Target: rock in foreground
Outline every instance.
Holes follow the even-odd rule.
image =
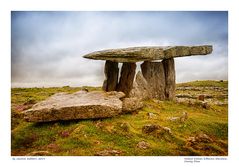
[[[61,120],[87,119],[102,118],[112,117],[117,115],[122,112],[122,101],[119,99],[122,98],[126,95],[121,92],[106,92],[96,91],[92,92],[80,91],[73,94],[61,93],[56,94],[52,96],[46,100],[38,103],[34,105],[31,109],[25,111],[25,117],[24,117],[27,121],[34,122],[47,122]]]
[[[142,108],[143,108],[144,105],[142,101],[137,98],[125,98],[122,100],[123,103],[122,107],[122,111],[125,113],[130,113]]]

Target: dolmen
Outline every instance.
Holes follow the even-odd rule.
[[[175,80],[176,78],[175,73],[175,69],[174,58],[178,57],[202,55],[206,55],[212,53],[213,49],[211,45],[203,45],[201,46],[170,46],[162,47],[158,46],[152,47],[135,47],[118,49],[114,49],[98,51],[83,56],[84,58],[98,60],[105,60],[105,66],[104,71],[105,75],[105,79],[103,83],[103,90],[108,91],[120,91],[125,93],[127,97],[150,98],[155,98],[159,100],[173,100],[175,97],[175,87],[176,85]],[[141,65],[141,71],[139,71],[135,78],[136,68],[136,62],[143,62]],[[121,70],[120,75],[119,74],[119,63],[123,63]]]
[[[173,100],[175,96],[175,69],[174,58],[179,57],[198,55],[206,55],[212,52],[212,45],[204,45],[202,46],[184,46],[162,47],[135,47],[119,49],[104,50],[91,53],[84,56],[85,59],[106,60],[104,71],[105,75],[105,79],[102,87],[103,91],[93,91],[89,92],[84,90],[72,94],[62,93],[58,93],[34,105],[31,109],[24,111],[24,119],[31,122],[46,122],[64,120],[91,119],[97,119],[113,117],[120,114],[132,112],[143,107],[142,99],[155,98],[158,100]],[[135,77],[136,69],[136,62],[143,62],[141,65],[141,69]],[[119,63],[123,63],[121,68],[121,72],[119,72]]]

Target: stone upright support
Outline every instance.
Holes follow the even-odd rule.
[[[121,91],[125,93],[127,97],[128,97],[128,96],[130,92],[133,87],[133,83],[135,74],[136,67],[136,63],[123,63],[121,71],[121,74],[119,82],[117,86],[117,91]]]
[[[150,98],[150,88],[148,83],[144,77],[141,71],[137,71],[139,72],[137,73],[133,84],[133,87],[129,95],[129,97],[135,97],[142,100],[146,100]]]
[[[150,91],[149,89],[149,96],[152,98],[156,98],[162,100],[166,99],[165,98],[165,76],[164,67],[162,62],[153,62],[145,61],[145,62],[141,64],[141,70],[144,77],[148,83]]]
[[[105,68],[104,71],[106,79],[104,81],[102,89],[108,92],[109,91],[115,91],[117,87],[118,79],[118,75],[119,71],[118,64],[117,62],[114,62],[107,60],[105,64]]]
[[[174,59],[172,58],[168,59],[164,59],[162,62],[164,67],[165,75],[165,81],[166,85],[165,90],[165,96],[167,100],[173,100],[175,97],[175,91],[176,87],[175,78],[176,80],[175,73],[175,68]]]

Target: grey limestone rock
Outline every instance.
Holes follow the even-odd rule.
[[[118,75],[119,71],[118,64],[117,62],[114,62],[107,60],[105,64],[105,68],[104,71],[106,79],[105,80],[103,84],[103,90],[108,91],[112,91],[116,90],[117,85],[118,81]]]
[[[81,91],[71,94],[63,93],[59,93],[52,96],[46,100],[36,104],[30,109],[24,112],[25,116],[24,118],[28,121],[33,122],[45,122],[63,120],[85,119],[104,118],[116,116],[122,112],[122,101],[119,99],[122,98],[126,95],[121,92],[110,92],[94,91],[92,92]]]
[[[149,92],[149,97],[152,98],[156,98],[162,100],[166,99],[165,98],[165,86],[166,88],[165,80],[165,76],[164,67],[162,62],[150,62],[146,61],[142,64],[141,65],[141,70],[143,75],[147,82],[149,86],[150,91]]]
[[[122,109],[124,113],[129,113],[137,110],[142,108],[144,106],[142,101],[139,99],[135,97],[133,98],[125,98],[122,100],[123,104],[123,108]]]
[[[145,100],[150,98],[150,90],[149,85],[143,76],[141,71],[139,71],[136,75],[135,80],[133,84],[133,87],[129,95],[129,97],[137,97],[138,99]]]
[[[168,100],[173,100],[175,97],[176,82],[175,81],[176,79],[175,74],[175,70],[174,59],[172,58],[168,59],[164,59],[162,62],[164,67],[165,79],[165,99]]]
[[[119,91],[124,92],[128,98],[130,92],[133,87],[134,75],[135,77],[136,64],[134,63],[123,63],[123,66],[122,66],[120,79],[116,90]]]
[[[109,60],[115,62],[132,62],[145,61],[160,60],[178,57],[197,55],[206,55],[211,53],[213,49],[211,45],[203,45],[199,46],[154,46],[136,47],[113,49],[98,51],[90,53],[84,56],[84,58],[99,60]]]

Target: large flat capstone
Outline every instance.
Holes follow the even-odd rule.
[[[108,92],[96,91],[92,92],[80,91],[72,94],[63,93],[59,93],[52,96],[46,100],[38,103],[34,105],[31,109],[25,111],[25,120],[32,122],[45,122],[61,120],[87,119],[100,118],[104,118],[116,116],[122,112],[122,102],[120,99],[126,95],[122,92],[115,92],[117,91]]]
[[[213,49],[211,45],[203,45],[199,46],[160,46],[140,47],[134,47],[118,49],[112,49],[93,52],[82,57],[86,58],[98,60],[109,60],[115,62],[130,62],[147,61],[160,60],[172,58],[176,57],[180,57],[196,55],[206,55],[211,53]]]

